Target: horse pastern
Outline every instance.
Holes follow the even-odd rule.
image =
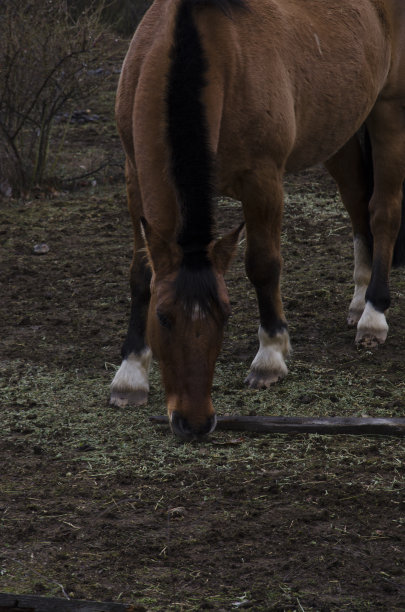
[[[360,319],[357,326],[357,332],[355,341],[357,345],[361,345],[368,348],[373,348],[385,342],[388,332],[388,325],[384,313],[377,311],[370,302],[367,302],[366,306]]]
[[[151,362],[151,350],[147,348],[139,354],[130,353],[122,362],[114,377],[111,386],[111,395],[123,395],[124,398],[132,393],[142,392],[147,394],[149,390],[148,376]]]

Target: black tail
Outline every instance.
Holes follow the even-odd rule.
[[[392,266],[395,267],[405,266],[405,182],[403,188],[403,193],[401,211],[401,223],[397,239],[395,244],[393,256]],[[374,183],[373,170],[372,149],[369,134],[367,128],[364,126],[364,135],[360,135],[360,139],[362,142],[362,146],[367,176],[369,199],[371,198],[373,191]]]

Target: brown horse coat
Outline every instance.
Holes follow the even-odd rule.
[[[389,305],[388,276],[401,217],[402,186],[405,175],[405,3],[400,0],[245,0],[155,0],[136,32],[124,62],[117,95],[116,113],[119,132],[125,149],[129,207],[134,225],[135,247],[131,276],[132,310],[130,326],[123,350],[124,361],[114,380],[111,401],[116,404],[146,401],[150,343],[160,362],[173,429],[184,438],[205,433],[216,425],[210,395],[215,360],[218,354],[229,303],[223,276],[239,237],[239,229],[216,243],[212,235],[213,176],[218,192],[241,199],[246,223],[246,271],[256,290],[260,315],[259,348],[246,383],[252,387],[267,387],[287,373],[285,359],[289,351],[289,339],[280,293],[280,236],[283,207],[282,175],[323,161],[337,181],[353,226],[355,253],[355,291],[349,312],[349,322],[357,326],[357,342],[371,344],[384,341],[388,330],[384,313]],[[374,190],[370,201],[365,162],[355,133],[365,122],[370,136],[373,159]],[[181,285],[199,316],[192,316],[177,297]],[[150,279],[142,253],[145,238],[152,268],[151,301],[148,292]],[[202,305],[202,286],[210,292],[209,304]]]

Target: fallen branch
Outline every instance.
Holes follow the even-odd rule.
[[[228,415],[217,417],[217,430],[245,431],[261,433],[306,433],[329,434],[373,435],[405,436],[405,418],[375,418],[367,417],[363,418],[351,417],[281,417]],[[168,416],[151,416],[150,421],[155,424],[168,425]]]
[[[65,184],[75,182],[87,178],[96,174],[105,168],[111,166],[118,166],[122,167],[119,164],[113,163],[108,160],[97,167],[80,175],[79,175],[72,177],[63,179],[62,182]]]
[[[27,595],[19,595],[0,593],[0,612],[18,611],[33,612],[134,612],[137,607],[129,604],[124,604],[108,602],[104,603],[91,601],[75,600],[69,600],[51,597],[46,597]]]

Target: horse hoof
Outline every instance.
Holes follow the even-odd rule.
[[[110,397],[110,405],[116,406],[121,408],[129,405],[138,406],[146,404],[148,399],[148,392],[144,390],[139,390],[135,391],[112,391]]]
[[[267,389],[272,385],[276,383],[283,378],[284,374],[280,373],[270,373],[256,370],[252,370],[248,375],[244,381],[245,385],[252,389]]]
[[[380,338],[375,335],[370,333],[364,334],[358,332],[357,336],[355,341],[358,348],[373,349],[384,343],[385,339]]]
[[[376,310],[370,302],[367,302],[361,318],[357,326],[356,343],[359,346],[367,348],[374,348],[380,344],[384,343],[387,337],[389,327],[386,320],[385,314]]]

